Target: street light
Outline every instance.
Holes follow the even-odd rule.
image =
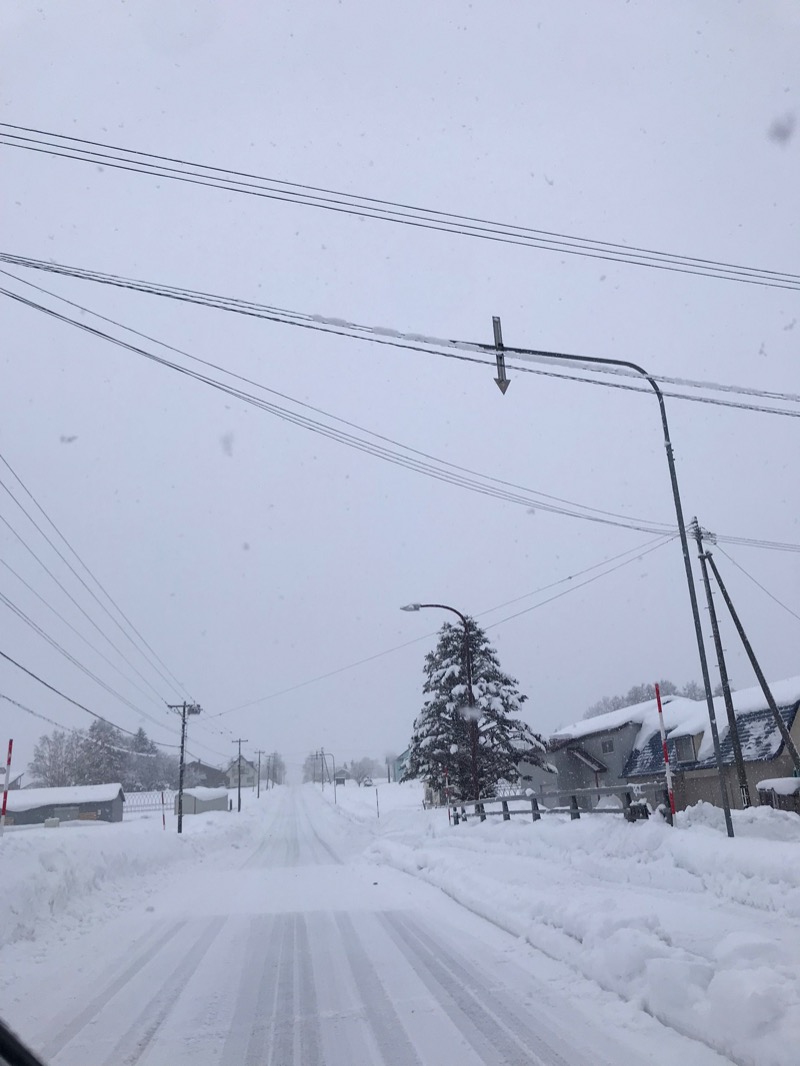
[[[495,345],[478,345],[482,349],[496,357],[498,370],[498,385],[504,395],[508,386],[505,374],[505,355],[517,356],[548,364],[557,363],[573,369],[580,367],[590,370],[596,366],[614,367],[633,372],[646,380],[654,392],[658,402],[673,499],[682,551],[701,669],[706,695],[707,706],[728,836],[734,835],[729,802],[725,786],[723,765],[708,666],[694,581],[691,560],[663,394],[653,376],[637,364],[624,360],[550,352],[540,350],[508,347],[503,344],[499,318],[493,318]]]
[[[413,603],[400,608],[404,611],[413,612],[430,608],[448,611],[458,616],[463,626],[463,655],[466,678],[468,705],[468,723],[470,742],[471,770],[474,798],[477,802],[480,798],[479,773],[478,761],[479,735],[473,687],[473,669],[472,656],[469,638],[469,625],[467,617],[456,609],[448,605],[432,603],[433,604]]]

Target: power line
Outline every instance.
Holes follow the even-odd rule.
[[[67,619],[44,597],[28,582],[4,559],[0,559],[0,563],[27,589],[65,625],[113,669],[139,692],[148,699],[154,698],[134,681],[129,678],[118,666],[95,645],[75,626]]]
[[[364,434],[432,462],[507,488],[516,489],[546,501],[551,501],[597,514],[646,525],[658,525],[645,520],[579,503],[489,475],[483,474],[458,464],[442,459],[366,428],[311,404],[297,399],[254,380],[238,374],[222,366],[193,355],[185,350],[169,344],[102,314],[7,272],[0,270],[5,275],[74,308],[141,338],[157,344],[163,348],[239,381]]]
[[[374,661],[436,636],[436,631],[412,639],[401,644],[291,686],[287,688],[227,709],[210,716],[215,718],[286,695],[313,684]],[[655,538],[659,542],[654,545],[652,541],[601,561],[523,595],[476,613],[475,617],[482,617],[511,604],[538,594],[565,583],[626,556],[633,555],[627,562],[634,562],[650,551],[674,540],[677,533],[666,537]],[[581,587],[583,583],[569,588],[562,595]],[[504,619],[484,628],[488,629],[510,619]],[[549,602],[548,600],[527,610],[532,610]]]
[[[74,706],[98,720],[102,721],[129,736],[135,736],[137,733],[117,725],[102,715],[92,710],[78,701],[68,696],[60,690],[46,681],[33,671],[25,667],[5,652],[0,649],[0,656],[43,686]],[[180,746],[161,743],[162,747],[178,748]]]
[[[484,343],[460,341],[404,332],[391,328],[358,324],[340,318],[294,311],[250,301],[80,268],[0,252],[0,262],[108,285],[295,327],[407,350],[494,366],[494,348]],[[800,403],[800,395],[735,385],[653,375],[654,381],[689,388],[724,392]],[[685,393],[662,390],[664,396],[688,401],[800,418],[800,412],[751,404],[739,403],[715,397],[692,396]],[[517,371],[570,380],[579,380],[591,384],[649,393],[647,386],[614,384],[594,377],[587,378],[526,367],[514,366]],[[584,373],[608,376],[637,376],[622,367],[587,365],[581,368]],[[521,360],[538,354],[506,346],[505,353]],[[14,280],[31,285],[6,271],[0,271]],[[45,289],[38,289],[58,299],[64,299]],[[557,354],[542,352],[542,357]],[[459,353],[475,353],[472,357]]]
[[[800,622],[800,615],[782,601],[761,583],[728,553],[721,547],[717,545],[719,551],[735,566],[771,599],[796,619]]]
[[[155,653],[69,542],[4,456],[0,453],[0,460],[10,472],[25,493],[76,560],[152,655],[164,668],[169,673],[168,669]],[[168,677],[154,664],[98,598],[96,594],[85,582],[1,479],[0,484],[50,546],[62,560],[95,601],[145,660],[164,682],[174,688]],[[149,682],[143,679],[155,691],[157,696],[161,699],[158,693]]]
[[[118,691],[104,681],[88,667],[69,652],[8,597],[0,591],[0,602],[6,605],[18,618],[24,622],[53,648],[109,694],[114,696],[131,710],[163,729],[164,725],[151,715],[138,707]]]
[[[674,532],[674,527],[621,516],[608,518],[615,512],[587,513],[586,505],[574,504],[580,511],[559,507],[549,502],[510,492],[497,485],[484,483],[497,480],[477,473],[478,481],[442,468],[445,461],[435,460],[434,464],[421,462],[412,455],[404,455],[378,444],[374,444],[259,398],[239,388],[235,388],[207,375],[192,370],[61,313],[13,292],[0,288],[0,293],[52,317],[214,388],[278,417],[353,448],[432,478],[503,500],[554,513],[612,526],[665,535]],[[788,551],[800,551],[800,545],[738,538],[730,538],[730,543]],[[611,387],[629,389],[634,387],[615,382],[603,382]],[[404,445],[398,445],[411,452],[415,451]],[[540,372],[521,367],[529,372]],[[530,493],[536,490],[523,490]]]
[[[4,146],[105,167],[239,193],[327,211],[507,244],[667,271],[798,291],[800,275],[751,267],[719,260],[674,254],[653,249],[593,239],[410,205],[402,202],[385,200],[203,164],[4,122],[0,126]]]
[[[16,539],[36,561],[92,626],[134,672],[155,694],[160,699],[158,692],[141,672],[134,665],[117,646],[108,635],[94,620],[44,562],[27,542],[2,514],[0,514],[0,522],[5,525]],[[17,502],[15,497],[0,479],[0,486]]]
[[[484,475],[479,475],[483,482],[418,459],[411,455],[404,455],[378,444],[363,440],[350,434],[263,400],[251,394],[180,365],[82,322],[0,288],[0,292],[24,304],[152,361],[172,369],[285,420],[359,450],[441,481],[468,488],[486,495],[546,511],[580,517],[593,522],[652,533],[663,533],[671,530],[662,526],[644,525],[633,519],[604,517],[602,513],[596,514],[574,512],[539,498],[512,492],[499,486],[492,485]]]
[[[638,560],[656,550],[675,539],[676,535],[639,552],[634,558],[625,560],[599,574],[594,575],[586,580],[540,602],[515,613],[485,627],[487,629],[491,629],[510,621],[550,603],[577,589],[581,588]]]

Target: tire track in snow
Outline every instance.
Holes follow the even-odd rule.
[[[421,1061],[389,998],[376,969],[364,949],[349,913],[337,912],[335,918],[342,940],[343,946],[366,1016],[385,1066],[423,1066]]]
[[[265,915],[252,918],[235,1003],[235,1010],[224,1045],[221,1062],[249,1066],[265,1059],[270,1025],[269,1010],[273,1004],[277,954],[281,940],[285,916]]]
[[[487,1064],[540,1064],[544,1066],[598,1066],[598,1058],[576,1057],[576,1049],[570,1048],[566,1058],[511,1009],[501,996],[493,992],[488,984],[486,975],[470,966],[463,957],[457,957],[427,928],[408,915],[390,912],[380,915],[380,919],[414,970],[431,990],[453,1022]]]
[[[226,923],[227,918],[215,917],[206,922],[203,930],[188,953],[183,956],[178,966],[174,968],[158,986],[157,990],[106,1059],[106,1066],[133,1066],[150,1047],[160,1027],[184,991],[186,985]]]
[[[301,1066],[324,1066],[320,1020],[318,1008],[310,940],[307,921],[305,915],[297,915],[295,919],[295,945],[297,954],[299,986],[299,1010],[298,1014],[300,1043],[300,1055],[298,1061]]]
[[[316,841],[325,851],[335,865],[343,865],[342,861],[327,842],[320,835],[308,811],[306,802],[305,795],[301,793],[301,803],[303,812],[308,826]]]
[[[187,923],[179,920],[164,932],[158,932],[156,942],[150,945],[135,959],[82,1010],[76,1015],[45,1044],[42,1050],[43,1057],[48,1061],[74,1039],[135,976],[162,951]],[[96,979],[98,984],[102,984],[102,975]]]

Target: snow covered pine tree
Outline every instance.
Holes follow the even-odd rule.
[[[473,799],[492,796],[499,781],[517,782],[519,776],[518,765],[521,759],[535,764],[543,761],[545,742],[519,716],[522,703],[528,698],[519,691],[516,681],[501,670],[497,654],[483,631],[470,617],[467,628],[472,667],[474,710],[469,709],[465,655],[465,634],[462,626],[443,623],[436,649],[425,657],[424,707],[415,720],[407,770],[402,780],[419,779],[443,794],[448,787],[451,799]],[[471,753],[470,718],[472,713],[477,726],[479,797],[474,795]]]

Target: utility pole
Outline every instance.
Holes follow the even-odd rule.
[[[748,639],[712,556],[708,552],[708,561],[743,645],[757,678],[769,708],[772,713],[785,745],[793,761],[796,773],[800,776],[800,755],[787,727],[780,714],[766,679]]]
[[[189,704],[184,702],[178,705],[168,705],[168,709],[180,712],[181,716],[181,734],[179,768],[178,811],[178,818],[177,833],[182,834],[183,810],[183,799],[185,752],[185,748],[187,725],[187,715],[201,714],[201,707],[197,704]]]
[[[238,738],[232,742],[238,745],[238,760],[237,783],[237,812],[241,812],[241,761],[242,763],[241,747],[242,743],[247,743],[248,741],[242,738]]]
[[[257,799],[260,798],[261,767],[261,755],[266,753],[260,749],[257,751],[258,759],[258,764],[257,787]]]
[[[751,806],[751,802],[741,746],[733,704],[716,611],[708,573],[708,564],[711,554],[703,549],[703,538],[709,536],[708,531],[702,529],[695,518],[692,531],[696,541],[708,606],[722,689],[740,792],[742,808],[746,809]]]

